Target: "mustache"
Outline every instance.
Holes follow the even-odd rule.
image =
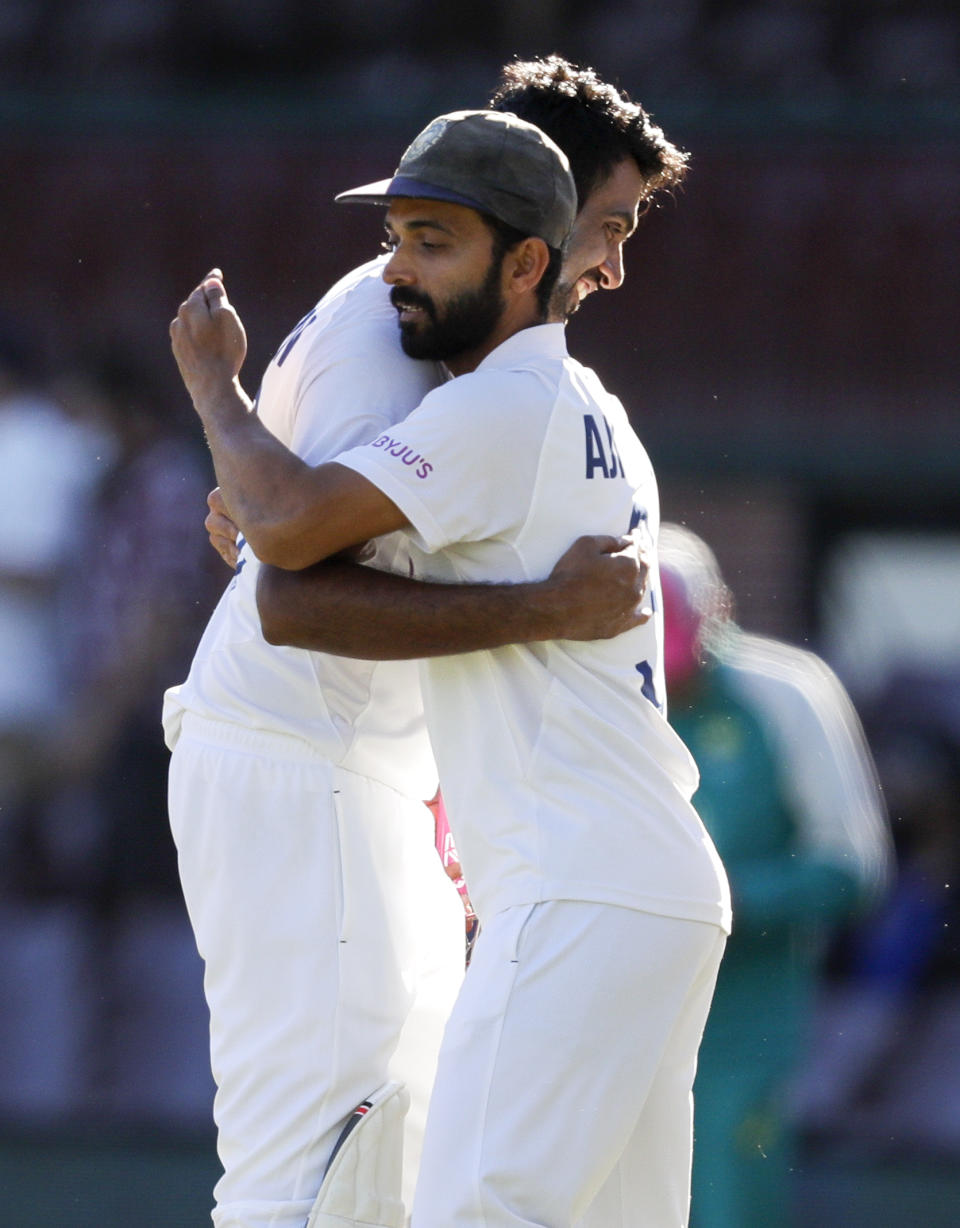
[[[407,308],[419,308],[425,310],[432,319],[436,319],[435,306],[429,296],[423,293],[407,287],[393,286],[390,292],[390,301],[395,309],[400,310]]]

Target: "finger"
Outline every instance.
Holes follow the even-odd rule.
[[[237,535],[237,527],[230,518],[217,512],[210,512],[205,519],[204,524],[208,534],[212,537],[216,536],[235,542]]]
[[[209,276],[202,284],[200,288],[207,308],[210,312],[228,307],[229,305],[225,288],[219,277]]]
[[[196,309],[204,305],[206,301],[205,288],[206,283],[202,282],[193,289],[185,301],[181,306],[181,315],[185,310]]]
[[[239,556],[235,543],[230,539],[218,535],[210,534],[210,543],[224,561],[231,567],[235,567]]]
[[[589,539],[595,543],[597,549],[604,553],[620,554],[624,553],[637,554],[637,543],[631,534],[617,536],[609,535],[597,535]]]
[[[589,543],[598,553],[618,553],[625,547],[629,539],[606,534],[598,534],[594,535],[587,535],[578,540],[584,543]]]
[[[197,286],[180,305],[176,317],[171,325],[171,336],[172,340],[184,339],[188,342],[193,332],[196,320],[201,316],[206,317],[209,311],[201,286]]]
[[[209,492],[207,499],[207,504],[211,511],[225,516],[228,515],[228,510],[219,485]]]

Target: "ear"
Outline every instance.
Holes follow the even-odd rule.
[[[534,292],[549,265],[549,251],[545,241],[530,235],[510,249],[504,261],[505,287],[506,292],[519,297]]]

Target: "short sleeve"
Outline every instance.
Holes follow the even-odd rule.
[[[335,458],[365,476],[398,506],[412,526],[418,546],[431,553],[458,542],[487,540],[517,533],[528,515],[555,395],[533,372],[487,371],[461,376],[429,394],[406,420],[370,441]]]

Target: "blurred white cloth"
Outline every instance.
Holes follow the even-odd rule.
[[[744,701],[762,714],[783,766],[785,782],[808,845],[834,854],[839,865],[853,873],[870,895],[875,897],[887,884],[893,863],[893,848],[886,813],[873,761],[858,715],[838,678],[825,662],[812,653],[772,639],[734,629],[724,639],[723,661],[730,668],[730,679]]]
[[[22,396],[0,402],[0,728],[40,723],[55,707],[57,695],[57,657],[51,596],[61,567],[74,541],[88,500],[113,446],[109,436],[70,418],[54,402],[38,396]]]

